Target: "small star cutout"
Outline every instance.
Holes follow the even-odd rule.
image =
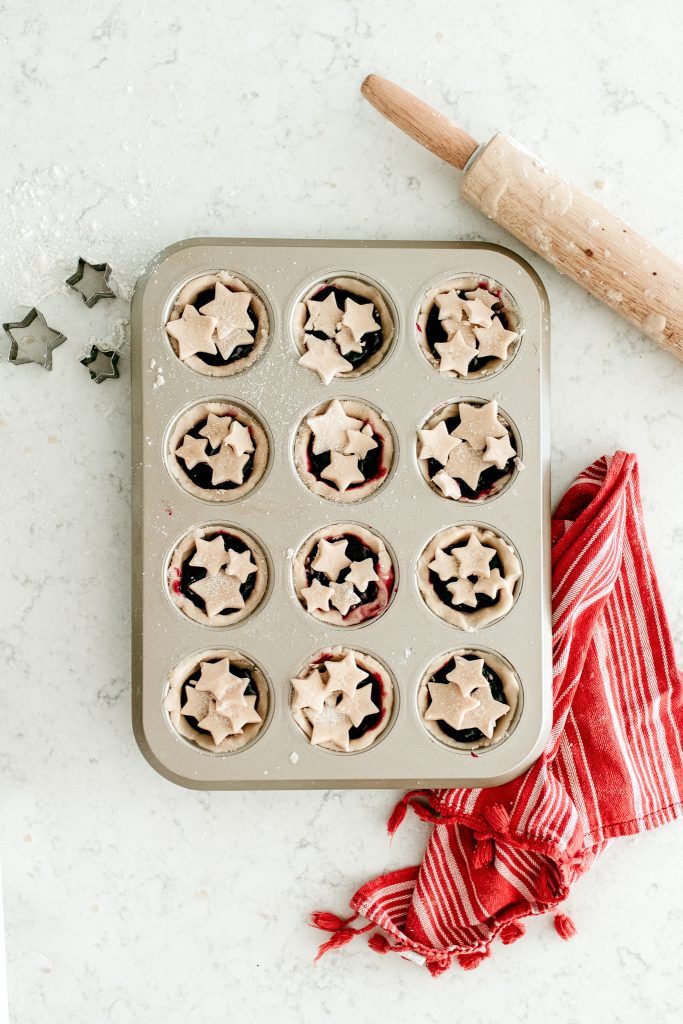
[[[478,298],[470,300],[465,300],[464,304],[468,319],[471,324],[484,327],[490,324],[492,317],[492,309]]]
[[[451,603],[456,606],[463,605],[474,608],[477,606],[477,597],[473,585],[467,578],[459,579],[447,584],[447,588],[451,594]]]
[[[425,713],[425,719],[429,721],[443,721],[456,730],[462,729],[465,716],[479,707],[479,701],[470,696],[463,693],[459,686],[453,683],[445,683],[430,682],[427,687],[432,701]]]
[[[199,431],[200,435],[207,438],[212,448],[218,449],[230,431],[233,421],[231,417],[226,415],[220,416],[210,412],[206,424]]]
[[[228,554],[224,545],[223,537],[219,535],[210,542],[201,538],[196,539],[196,552],[189,564],[192,566],[206,569],[209,576],[216,576],[228,561]]]
[[[206,441],[199,438],[194,438],[189,433],[184,436],[182,445],[175,452],[176,457],[182,459],[188,469],[193,469],[198,463],[207,461],[206,450]]]
[[[119,377],[117,366],[120,357],[118,352],[101,350],[98,346],[93,345],[88,356],[80,360],[81,364],[88,368],[91,379],[98,384],[107,379],[115,379]]]
[[[228,575],[234,577],[239,580],[240,584],[244,584],[250,575],[257,572],[257,566],[251,561],[251,551],[247,550],[239,553],[231,549],[228,553],[228,559],[226,571]]]
[[[198,721],[205,718],[209,714],[211,707],[211,697],[205,693],[198,692],[196,688],[188,686],[186,691],[187,695],[187,701],[180,711],[184,716],[194,718]]]
[[[446,423],[442,420],[433,428],[418,430],[418,435],[421,445],[418,455],[419,459],[434,459],[444,465],[448,462],[450,452],[461,444],[461,440],[449,433]]]
[[[500,302],[500,297],[483,288],[479,287],[476,290],[467,292],[465,294],[466,299],[473,300],[478,299],[485,305],[491,309],[494,305]]]
[[[229,719],[214,711],[198,722],[199,727],[209,732],[216,746],[220,745],[228,736],[235,734]]]
[[[474,532],[472,533],[465,547],[453,549],[452,555],[457,559],[459,577],[464,578],[475,576],[481,579],[491,576],[490,563],[496,553],[495,549],[482,545]]]
[[[371,699],[372,686],[368,684],[358,688],[352,696],[345,695],[337,706],[337,710],[350,718],[354,727],[359,727],[365,718],[378,713],[380,709],[375,705]]]
[[[213,576],[207,576],[202,579],[190,584],[190,589],[204,601],[207,615],[212,618],[226,610],[238,610],[244,607],[244,601],[241,594],[239,581],[234,577],[223,573]]]
[[[229,432],[225,437],[223,443],[231,446],[236,455],[252,454],[255,450],[251,435],[247,427],[233,419]]]
[[[292,706],[295,710],[308,708],[315,712],[322,712],[326,687],[319,670],[315,670],[305,677],[292,678],[291,682],[294,692],[292,700]]]
[[[184,309],[181,318],[166,323],[166,332],[177,342],[179,359],[185,360],[198,353],[215,355],[217,350],[213,335],[217,322],[215,317],[205,316],[199,313],[194,306],[187,304]]]
[[[372,435],[371,428],[367,431],[364,427],[362,431],[354,430],[348,430],[348,440],[343,450],[343,454],[356,455],[360,459],[364,459],[370,451],[378,447],[378,443]]]
[[[451,452],[446,465],[446,472],[454,478],[464,481],[472,490],[476,491],[478,486],[481,473],[491,466],[484,462],[481,453],[473,449],[469,444],[463,443]]]
[[[492,599],[496,598],[499,590],[506,590],[510,587],[507,582],[501,575],[498,569],[494,569],[488,578],[479,579],[474,586],[475,593],[479,594],[483,594]]]
[[[307,610],[310,612],[318,610],[327,612],[333,592],[330,587],[323,585],[319,580],[314,579],[310,586],[301,589],[300,593],[306,603]]]
[[[478,354],[476,349],[469,345],[461,331],[457,331],[447,342],[434,344],[440,358],[438,370],[441,372],[454,371],[464,377],[467,373],[471,362]]]
[[[434,560],[428,566],[429,570],[435,573],[442,582],[456,578],[458,574],[457,564],[452,555],[446,552],[441,549],[437,549]]]
[[[332,450],[330,463],[320,474],[322,479],[328,480],[335,484],[339,491],[345,491],[353,484],[365,482],[365,478],[358,465],[359,461],[357,455],[345,455]]]
[[[314,571],[324,573],[332,581],[337,581],[340,572],[351,564],[351,560],[346,556],[347,540],[332,542],[321,538],[316,555],[311,564]]]
[[[359,342],[366,333],[373,333],[380,330],[380,325],[373,319],[374,304],[370,302],[362,303],[357,302],[348,297],[345,301],[345,308],[342,320],[342,325],[348,328],[356,341]]]
[[[327,695],[339,691],[349,696],[353,696],[360,682],[367,678],[369,674],[357,666],[355,656],[352,651],[348,651],[339,661],[325,661],[325,667],[328,674]]]
[[[463,402],[459,403],[459,414],[461,422],[456,428],[454,432],[456,436],[468,441],[473,448],[482,452],[486,446],[487,437],[501,438],[508,432],[498,418],[498,408],[496,400],[480,405],[473,405]]]
[[[228,361],[236,348],[240,346],[253,346],[255,339],[246,329],[238,329],[231,332],[226,339],[216,335],[216,343],[218,350],[225,361]]]
[[[457,684],[464,695],[469,695],[477,688],[488,685],[483,673],[484,659],[469,659],[456,656],[454,660],[455,664],[453,669],[446,676],[447,681]]]
[[[343,356],[350,352],[363,353],[363,346],[361,342],[356,340],[350,328],[344,325],[341,325],[334,339]]]
[[[304,329],[312,332],[317,331],[324,334],[333,339],[342,317],[342,311],[336,303],[334,292],[330,292],[324,300],[307,299],[306,304],[309,314],[309,318]]]
[[[226,354],[221,347],[221,353],[226,359],[237,344],[243,343],[243,333],[254,327],[254,323],[248,313],[248,308],[251,302],[252,296],[250,292],[233,292],[217,280],[215,287],[215,298],[200,308],[200,312],[204,315],[215,319],[217,337],[220,343],[226,343],[230,344],[230,351]],[[230,343],[234,332],[240,332],[239,338],[234,344]],[[253,344],[254,338],[247,333],[247,344]]]
[[[360,602],[360,599],[355,592],[351,583],[345,581],[341,583],[334,582],[330,584],[330,588],[333,592],[331,599],[331,603],[343,616],[347,615],[351,608]]]
[[[494,317],[491,323],[486,327],[475,327],[475,333],[478,343],[478,357],[494,357],[506,360],[510,346],[518,336],[516,332],[506,330],[498,317]]]
[[[259,723],[263,720],[255,708],[256,700],[256,695],[245,696],[243,703],[224,700],[216,704],[216,712],[222,717],[229,719],[231,726],[231,734],[242,734],[245,724]]]
[[[492,737],[497,720],[507,713],[510,709],[508,705],[497,701],[493,697],[488,684],[475,692],[477,706],[465,713],[463,720],[463,728],[478,728],[488,739]]]
[[[511,444],[508,434],[500,438],[486,437],[486,448],[482,456],[484,461],[495,465],[498,469],[503,470],[510,459],[515,457],[517,453]]]
[[[80,294],[87,307],[92,308],[101,298],[114,298],[116,295],[109,283],[112,271],[111,265],[105,263],[91,264],[79,256],[77,269],[74,274],[67,278],[65,283]]]
[[[212,483],[215,486],[229,481],[239,486],[243,481],[243,470],[248,460],[248,455],[236,456],[230,446],[222,446],[217,454],[207,457],[206,462],[212,467]]]
[[[453,500],[458,500],[461,496],[461,488],[453,478],[446,471],[442,469],[433,476],[432,481],[441,491],[445,496]]]
[[[345,751],[350,749],[349,731],[352,726],[351,719],[346,715],[338,711],[335,706],[324,705],[322,709],[318,712],[307,709],[303,711],[313,728],[310,743],[316,745],[332,742]]]
[[[50,327],[38,309],[33,307],[21,322],[3,323],[3,327],[10,339],[9,361],[17,365],[33,362],[48,370],[52,369],[52,351],[61,345],[66,339],[62,333]]]
[[[313,435],[313,454],[320,454],[332,450],[340,452],[344,451],[348,441],[348,435],[351,430],[359,431],[363,424],[361,420],[347,415],[341,402],[336,399],[331,401],[324,413],[316,416],[309,417],[306,422]]]
[[[228,698],[232,703],[240,700],[245,701],[244,692],[248,683],[248,679],[231,673],[229,658],[225,657],[215,662],[201,662],[200,678],[196,684],[196,690],[208,693],[218,702]]]
[[[456,289],[453,289],[436,295],[435,302],[439,310],[439,321],[450,319],[460,322],[464,319],[464,315],[465,307],[464,303],[460,298]]]
[[[333,378],[339,374],[353,369],[352,364],[342,356],[334,343],[330,341],[318,339],[311,335],[307,335],[305,339],[307,348],[306,353],[299,358],[298,364],[317,372],[324,384],[329,385]]]
[[[345,578],[345,582],[353,584],[359,592],[365,593],[370,582],[376,582],[379,578],[374,568],[373,559],[369,557],[360,561],[356,561],[352,562],[351,567]]]

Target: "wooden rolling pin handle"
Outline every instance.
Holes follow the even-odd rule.
[[[471,159],[462,180],[462,196],[585,289],[664,348],[683,360],[683,267],[665,255],[586,194],[559,176],[508,136],[499,133]],[[462,169],[478,147],[474,139],[413,95],[376,75],[370,75],[360,88],[364,96],[385,116],[436,155]]]

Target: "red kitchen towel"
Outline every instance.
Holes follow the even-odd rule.
[[[389,831],[395,831],[410,805],[422,817],[435,823],[422,865],[388,873],[362,886],[350,901],[355,914],[344,921],[331,914],[314,914],[312,924],[334,933],[320,953],[342,945],[361,932],[379,928],[367,941],[377,953],[397,952],[428,967],[433,976],[444,972],[456,958],[464,968],[476,967],[488,955],[496,935],[506,944],[524,934],[523,917],[553,911],[567,896],[573,883],[615,837],[650,830],[680,815],[683,786],[683,676],[677,669],[672,641],[645,536],[635,456],[620,452],[598,460],[578,477],[559,504],[552,526],[553,644],[553,727],[546,749],[537,762],[516,780],[497,788],[424,790],[406,794],[390,818]],[[568,916],[558,913],[554,924],[562,937],[569,938],[574,928]],[[360,930],[349,926],[359,916],[371,922]]]

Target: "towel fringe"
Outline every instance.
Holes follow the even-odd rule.
[[[557,933],[563,940],[568,941],[576,935],[577,929],[571,917],[565,913],[559,913],[554,916],[554,926]]]
[[[487,950],[468,953],[464,953],[458,954],[457,958],[459,963],[464,970],[473,970],[480,966],[481,963],[490,956],[490,949],[485,949]]]
[[[501,803],[494,803],[485,809],[484,815],[489,824],[497,833],[504,834],[508,833],[510,825],[510,814],[506,807]]]
[[[405,818],[408,809],[410,806],[421,820],[436,822],[442,820],[431,809],[418,802],[420,799],[427,798],[431,795],[429,790],[418,789],[406,792],[395,806],[387,822],[387,831],[392,837],[400,826]]]
[[[489,837],[485,837],[480,839],[476,839],[476,842],[473,853],[472,861],[474,868],[479,869],[483,868],[492,863],[495,858],[495,844],[493,839]]]
[[[322,911],[316,911],[311,914],[310,923],[312,926],[325,931],[334,932],[338,931],[357,919],[358,914],[354,914],[344,920],[334,913]]]
[[[506,945],[513,943],[525,935],[526,929],[521,921],[512,921],[504,925],[501,929],[499,933],[501,941]]]

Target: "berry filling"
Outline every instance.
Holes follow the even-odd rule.
[[[230,669],[231,674],[243,679],[249,680],[244,692],[244,696],[256,696],[255,710],[260,713],[260,700],[257,688],[254,684],[251,674],[246,668],[238,668],[231,664]],[[188,697],[189,684],[196,683],[201,678],[201,667],[198,667],[196,670],[183,684],[181,692],[181,705],[183,706],[187,703]],[[198,721],[193,717],[188,715],[184,717],[191,727],[199,733],[209,736],[212,736],[210,732],[200,727]],[[206,659],[204,663],[211,664],[220,659]]]
[[[191,585],[204,578],[208,575],[208,570],[200,566],[194,566],[190,564],[195,555],[194,549],[188,554],[183,562],[181,571],[175,570],[176,578],[172,583],[172,588],[175,593],[181,594],[200,610],[206,613],[206,606],[202,598],[191,589]],[[213,540],[221,535],[226,552],[233,550],[238,554],[252,550],[241,539],[223,530],[218,530],[201,538],[207,541]],[[244,583],[240,584],[239,591],[245,602],[255,588],[257,576],[255,572],[249,575]],[[227,616],[234,613],[234,609],[225,608],[217,614]]]
[[[441,580],[435,571],[429,570],[429,578],[433,590],[444,604],[466,615],[483,608],[491,607],[498,602],[498,596],[493,597],[482,593],[476,593],[476,607],[464,604],[452,605],[452,595],[447,587],[447,583]],[[496,552],[490,563],[491,571],[498,569],[501,575],[504,576],[503,564]],[[454,551],[467,547],[464,541],[444,549],[446,554],[450,554]],[[474,575],[467,578],[471,583],[476,584],[479,578]]]
[[[213,354],[199,352],[194,355],[208,366],[222,366],[230,364],[244,358],[253,349],[253,344],[237,345],[226,360],[219,351]],[[200,309],[214,300],[216,290],[212,287],[202,291],[191,303],[199,313]],[[246,310],[256,325],[257,318],[251,301]],[[255,341],[256,326],[246,331]]]
[[[433,303],[429,313],[425,327],[425,335],[429,349],[436,360],[441,360],[438,351],[435,347],[437,343],[441,344],[448,342],[448,334],[439,318],[440,310],[437,304]],[[511,330],[509,318],[505,310],[501,296],[501,289],[493,289],[487,282],[483,281],[476,286],[498,296],[498,301],[493,305],[492,310],[495,316],[499,318],[505,330]],[[475,356],[469,364],[468,373],[472,374],[494,361],[494,356],[481,357]],[[466,291],[473,290],[469,289],[458,290],[457,294],[460,299],[466,299]]]
[[[470,487],[465,481],[458,477],[458,483],[460,487],[462,497],[471,500],[479,499],[488,495],[494,488],[497,482],[511,473],[514,468],[514,457],[511,457],[502,470],[493,465],[482,471],[479,478],[479,485],[476,490]],[[436,459],[430,457],[427,462],[429,476],[432,480],[436,474],[443,470],[443,465]],[[444,422],[449,433],[453,433],[462,420],[457,414],[447,418]],[[510,445],[515,448],[514,437],[510,436]]]
[[[459,743],[468,743],[477,742],[485,738],[483,732],[477,728],[455,729],[443,720],[438,720],[437,723],[442,731],[448,736]],[[508,706],[502,682],[499,676],[484,662],[482,673],[490,687],[493,698],[497,701]],[[447,675],[454,669],[456,664],[455,660],[452,656],[432,677],[430,682],[448,685]],[[461,655],[464,660],[473,661],[478,660],[478,654]],[[428,707],[431,703],[431,698],[428,697]]]
[[[364,478],[363,483],[352,483],[347,489],[351,491],[364,486],[369,482],[386,477],[387,470],[383,463],[383,456],[384,446],[380,436],[373,432],[372,437],[377,442],[376,447],[370,450],[365,457],[358,459],[358,467]],[[328,480],[323,480],[322,475],[323,471],[330,465],[332,454],[329,450],[316,455],[313,450],[314,444],[314,436],[310,437],[307,449],[307,467],[310,474],[320,481],[338,489],[335,484]]]
[[[374,705],[380,709],[379,711],[364,717],[359,726],[349,728],[349,737],[351,741],[361,737],[378,726],[384,719],[386,715],[384,697],[385,692],[383,680],[375,673],[368,673],[368,682],[363,682],[358,686],[358,690],[364,690],[367,686],[371,687],[370,697]],[[315,663],[319,665],[330,658],[329,654],[320,657]],[[337,704],[343,699],[343,694],[339,694]],[[359,667],[365,671],[361,663]]]
[[[231,481],[225,481],[218,484],[212,484],[213,469],[207,462],[198,462],[192,469],[188,468],[182,456],[176,455],[177,460],[182,463],[184,471],[193,483],[202,489],[223,490],[230,490],[243,485],[250,477],[253,469],[254,459],[254,453],[250,453],[244,466],[242,483],[238,484]],[[202,436],[201,431],[206,425],[208,421],[208,417],[201,420],[185,433],[191,437],[206,442],[206,455],[211,456],[216,455],[220,450],[220,445],[214,448],[207,439]],[[236,418],[237,413],[233,410],[227,410],[225,414]],[[252,431],[248,428],[251,436]]]
[[[362,352],[348,351],[343,356],[354,368],[360,366],[372,355],[379,350],[384,340],[380,317],[375,305],[372,316],[374,321],[379,327],[379,331],[367,332],[361,336]],[[362,305],[369,304],[374,305],[369,299],[337,286],[324,285],[309,297],[317,302],[323,302],[330,294],[334,295],[335,301],[340,310],[344,311],[346,299],[350,299],[354,302]],[[307,331],[306,333],[322,340],[331,340],[323,331]]]
[[[370,558],[375,572],[379,577],[379,581],[382,585],[382,599],[380,607],[374,607],[380,594],[380,589],[375,581],[368,582],[365,591],[356,591],[359,601],[352,609],[355,618],[373,618],[388,605],[394,587],[395,579],[393,564],[385,571],[382,570],[377,554],[358,537],[352,534],[345,533],[340,535],[324,538],[333,543],[346,539],[346,556],[351,560],[352,564],[340,571],[336,582],[343,583],[353,568],[353,564]],[[314,570],[311,565],[320,550],[317,543],[306,558],[305,567],[308,587],[316,579],[324,586],[328,585],[330,580],[326,573]],[[367,608],[367,615],[358,616],[358,608]]]

